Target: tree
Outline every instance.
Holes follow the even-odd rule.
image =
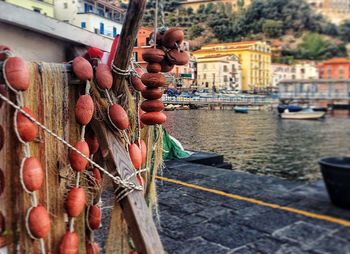
[[[283,31],[282,28],[283,24],[282,21],[277,21],[269,19],[268,19],[264,21],[262,26],[262,30],[265,34],[267,36],[271,38],[275,38],[280,36],[281,35]]]
[[[342,39],[343,40],[347,42],[350,42],[350,20],[347,20],[345,21],[341,24],[339,28],[339,32],[340,36]]]

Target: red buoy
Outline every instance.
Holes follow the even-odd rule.
[[[63,237],[60,243],[59,250],[59,254],[74,254],[78,253],[79,242],[79,238],[77,233],[73,232],[66,232]]]
[[[31,191],[35,191],[40,189],[43,183],[44,179],[44,174],[40,161],[38,160],[34,157],[28,157],[30,158],[26,158],[23,164],[22,174],[23,182],[24,185],[27,190]]]
[[[78,217],[84,209],[86,204],[86,193],[84,189],[80,187],[79,188],[75,187],[69,191],[69,192],[67,196],[66,203],[67,214],[71,217]]]
[[[173,69],[175,65],[170,63],[169,62],[167,59],[165,59],[160,63],[161,67],[161,72],[169,72]]]
[[[145,141],[141,139],[139,143],[138,139],[135,143],[137,144],[141,151],[142,160],[142,164],[146,161],[147,153],[147,147]]]
[[[29,228],[32,235],[37,238],[45,238],[49,233],[51,228],[51,224],[49,215],[45,207],[38,205],[38,206],[31,209],[29,216]]]
[[[145,86],[153,88],[156,87],[161,87],[166,83],[166,79],[163,74],[159,73],[146,73],[142,75],[141,80]]]
[[[5,140],[5,136],[4,131],[2,126],[0,124],[0,151],[1,151],[4,145],[5,141],[4,138]]]
[[[131,161],[134,167],[137,169],[141,168],[142,162],[142,156],[141,151],[137,144],[135,143],[131,144],[130,143],[128,147],[129,149],[129,153]]]
[[[87,241],[86,246],[86,254],[99,254],[100,252],[100,250],[98,244],[96,242],[88,243]]]
[[[91,80],[93,77],[93,70],[91,64],[84,58],[80,56],[74,58],[72,65],[74,74],[76,75],[79,80],[84,80],[82,81]]]
[[[94,112],[94,103],[90,95],[81,95],[78,99],[75,108],[75,114],[76,120],[79,124],[83,125],[87,125],[91,120],[93,116]]]
[[[70,150],[69,154],[69,158],[70,164],[73,169],[74,170],[80,172],[86,169],[86,168],[88,164],[88,160],[83,157],[75,151],[74,150]],[[76,143],[74,147],[82,153],[87,157],[89,157],[90,156],[89,147],[87,143],[85,141],[81,140]]]
[[[7,59],[11,50],[8,46],[4,45],[0,45],[0,51],[3,51],[3,53],[0,53],[0,61],[3,61]]]
[[[93,205],[89,207],[89,212],[88,219],[89,227],[93,230],[95,230],[99,228],[101,223],[101,208],[96,205]]]
[[[112,87],[113,83],[113,77],[110,69],[108,65],[100,63],[97,67],[95,72],[96,80],[100,88],[101,87],[103,89],[109,89]]]
[[[163,60],[165,56],[165,52],[163,50],[155,48],[149,48],[147,49],[146,49],[142,52],[142,56],[143,60],[149,63],[159,63]]]
[[[129,119],[127,114],[123,107],[118,104],[114,104],[110,106],[109,105],[108,112],[110,120],[118,129],[123,130],[128,128],[129,126]]]
[[[94,154],[98,151],[99,147],[99,143],[97,138],[94,132],[91,128],[87,128],[86,134],[85,137],[85,141],[88,143],[90,154]]]
[[[29,142],[33,140],[34,140],[37,135],[38,131],[38,127],[28,118],[23,114],[20,112],[18,112],[17,117],[17,122],[16,120],[17,126],[17,130],[20,137],[24,142]],[[32,117],[34,117],[33,114],[33,113],[30,109],[26,107],[22,107],[22,109]]]
[[[131,81],[132,85],[133,86],[135,90],[140,91],[142,91],[147,87],[143,84],[140,77],[145,73],[141,70],[143,69],[138,67],[138,68],[135,69],[138,76],[134,76],[131,77]],[[141,76],[139,77],[137,77],[139,76]]]
[[[166,120],[167,118],[165,114],[161,112],[149,112],[147,113],[146,113],[141,116],[141,120],[144,124],[148,125],[163,124]]]
[[[142,96],[146,99],[150,100],[159,99],[162,97],[163,93],[163,91],[159,88],[146,88],[145,90],[141,92]]]
[[[146,67],[146,68],[149,73],[157,73],[161,71],[161,67],[160,63],[148,63]]]
[[[173,49],[174,50],[170,50],[167,54],[167,57],[168,61],[172,64],[180,65],[184,65],[188,64],[189,60],[189,54],[186,52],[181,50]]]
[[[180,45],[182,42],[184,38],[184,34],[181,28],[169,28],[164,34],[162,41],[163,46],[170,49],[177,49]]]
[[[164,108],[164,103],[159,100],[144,100],[141,105],[141,109],[145,111],[146,112],[158,112],[163,110]]]
[[[30,81],[30,77],[29,70],[26,63],[25,62],[22,58],[18,57],[11,57],[6,60],[5,67],[5,72],[8,83],[10,84],[12,88],[18,91],[24,91],[28,89],[29,87]]]

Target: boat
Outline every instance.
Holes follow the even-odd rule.
[[[294,105],[280,104],[277,108],[279,113],[281,114],[286,110],[288,109],[289,112],[298,112],[304,109],[302,107],[298,105]]]
[[[327,109],[329,108],[325,107],[311,106],[311,109],[315,111],[322,112],[326,112],[329,110]]]
[[[289,112],[289,110],[285,110],[284,113],[280,114],[281,118],[284,119],[304,120],[317,120],[322,118],[325,116],[326,112],[319,111],[315,111],[311,109],[307,109],[297,112]]]
[[[238,106],[234,107],[235,114],[236,113],[248,113],[248,108],[244,107],[239,107]]]
[[[167,104],[169,105],[165,106],[164,111],[174,111],[175,110],[175,106],[172,104]]]

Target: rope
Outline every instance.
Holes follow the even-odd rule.
[[[124,188],[133,190],[137,190],[141,191],[142,190],[142,186],[136,185],[136,184],[132,182],[128,182],[123,180],[119,177],[113,175],[106,170],[98,164],[90,159],[90,158],[86,156],[81,152],[62,138],[60,137],[38,121],[11,101],[6,97],[0,93],[0,99],[4,100],[5,102],[23,114],[42,129],[57,140],[59,141],[69,148],[76,152],[90,163],[112,179],[117,186],[121,186]]]
[[[125,76],[129,76],[130,74],[130,68],[126,69],[128,70],[123,70],[119,68],[113,63],[112,64],[112,71],[117,74],[120,75]]]

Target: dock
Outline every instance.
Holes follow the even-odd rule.
[[[275,253],[282,254],[286,253],[291,254],[307,253],[314,254],[338,254],[350,253],[350,211],[332,206],[322,180],[311,183],[287,180],[272,176],[261,176],[230,170],[222,156],[211,153],[196,153],[186,160],[176,160],[167,162],[163,174],[158,176],[158,188],[160,219],[159,227],[161,238],[167,252],[180,254],[193,253],[237,253],[241,254],[256,253],[270,254]]]

